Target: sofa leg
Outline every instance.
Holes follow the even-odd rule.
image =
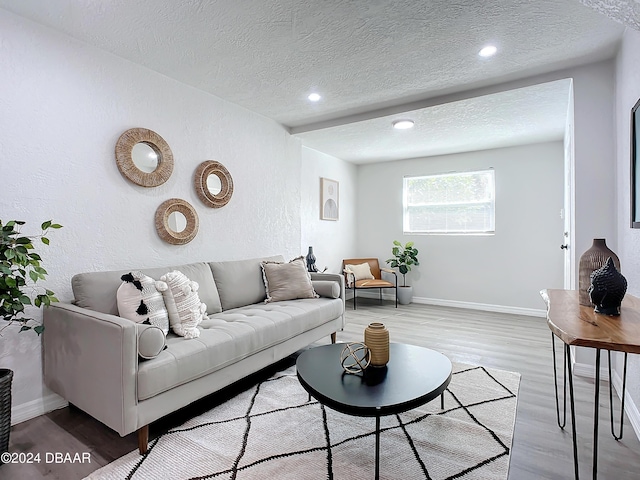
[[[146,454],[148,450],[149,430],[149,425],[146,425],[138,429],[138,445],[139,451],[141,455]]]
[[[331,336],[331,343],[334,344],[336,343],[336,338],[337,334],[338,333],[335,332],[331,333],[330,338]]]

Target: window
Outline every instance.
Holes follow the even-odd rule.
[[[485,170],[481,171],[452,173],[410,177],[404,177],[403,200],[403,225],[404,233],[445,234],[487,234],[495,232],[495,181],[494,170]]]

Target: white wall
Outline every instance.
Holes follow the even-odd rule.
[[[577,260],[591,246],[594,238],[605,238],[611,249],[615,251],[616,240],[615,195],[611,195],[615,188],[615,171],[613,167],[615,151],[614,114],[614,80],[615,72],[613,62],[607,61],[575,69],[573,73],[574,107],[575,200],[575,229],[576,241],[574,247]]]
[[[70,276],[82,271],[177,264],[191,261],[247,258],[279,253],[290,259],[301,252],[301,144],[275,122],[102,51],[0,10],[0,175],[4,181],[0,192],[1,220],[18,219],[27,221],[25,232],[38,233],[40,222],[51,218],[65,227],[51,234],[51,247],[40,248],[49,277],[46,286],[55,291],[61,300],[71,301]],[[116,167],[113,150],[120,133],[131,127],[147,127],[157,132],[169,143],[175,158],[175,170],[168,182],[157,188],[138,187],[122,177]],[[8,330],[0,340],[0,366],[14,370],[13,405],[38,413],[49,397],[41,381],[40,339],[31,333],[18,334]],[[154,211],[164,200],[174,197],[185,199],[195,207],[200,219],[200,231],[192,243],[174,247],[161,241],[154,228]],[[220,209],[208,209],[199,200],[192,185],[194,172],[200,162],[211,159],[221,161],[232,174],[235,188],[230,204]],[[330,251],[329,235],[321,243]]]
[[[419,251],[420,266],[413,269],[407,276],[407,280],[414,288],[414,301],[443,301],[498,307],[539,310],[544,307],[538,292],[544,288],[563,288],[563,254],[559,247],[562,242],[563,223],[559,215],[563,205],[563,143],[556,142],[360,166],[358,196],[358,242],[359,256],[376,256],[383,261],[390,257],[393,239],[403,242],[414,241]],[[402,235],[402,198],[403,176],[483,169],[495,167],[496,187],[496,234],[488,236],[462,235]]]
[[[301,183],[301,195],[302,205],[301,212],[302,234],[301,251],[306,255],[309,246],[313,246],[314,254],[317,258],[316,265],[321,272],[327,266],[327,272],[336,273],[340,272],[342,259],[351,257],[356,254],[356,211],[357,167],[344,161],[309,148],[303,147],[302,152]],[[339,182],[339,219],[335,221],[320,220],[320,177],[330,178]]]
[[[620,258],[622,272],[628,282],[628,293],[640,298],[640,230],[630,228],[630,145],[631,141],[630,130],[630,111],[640,97],[640,32],[627,28],[624,34],[623,41],[616,61],[616,82],[615,123],[616,153],[615,163],[616,179],[616,205],[614,217],[617,221],[617,248],[612,248]],[[631,401],[627,405],[627,411],[632,419],[636,433],[640,434],[640,416],[638,412],[640,405],[640,384],[637,380],[640,376],[640,356],[630,354],[627,374],[629,381],[627,387]],[[618,378],[622,378],[621,355],[617,355],[616,364],[616,371]]]

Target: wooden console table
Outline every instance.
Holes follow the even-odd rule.
[[[619,435],[614,430],[611,379],[609,382],[609,397],[611,413],[611,432],[616,440],[621,439],[623,431],[624,403],[626,385],[627,353],[640,354],[640,299],[627,294],[622,303],[621,316],[608,316],[595,313],[593,308],[580,305],[578,299],[578,292],[570,290],[550,290],[541,290],[540,294],[547,305],[547,323],[551,331],[553,349],[554,377],[558,426],[563,429],[566,423],[566,386],[568,378],[572,431],[575,480],[579,480],[575,416],[575,409],[572,372],[570,362],[570,346],[590,347],[595,349],[595,389],[594,412],[593,465],[593,479],[597,479],[598,425],[600,369],[600,350],[606,350],[609,357],[609,380],[611,376],[611,351],[624,352],[623,385]],[[564,360],[566,372],[564,378],[564,419],[560,421],[555,351],[555,336],[565,343]]]

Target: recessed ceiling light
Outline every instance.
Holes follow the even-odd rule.
[[[409,129],[414,127],[414,121],[409,119],[404,119],[400,120],[397,120],[393,122],[392,123],[393,127],[397,129]]]
[[[488,45],[480,50],[479,55],[482,57],[489,57],[494,55],[497,51],[497,47],[496,47],[492,45]]]
[[[323,97],[317,93],[312,93],[308,95],[308,100],[314,102],[320,101],[319,100]]]

